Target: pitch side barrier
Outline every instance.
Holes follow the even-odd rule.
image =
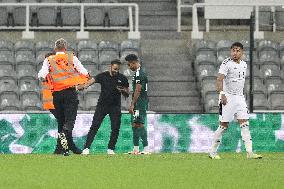
[[[128,35],[128,39],[140,39],[139,24],[139,6],[135,3],[0,3],[0,7],[12,6],[13,7],[18,6],[16,7],[22,6],[26,7],[26,26],[13,26],[15,27],[0,26],[0,30],[24,30],[21,37],[28,39],[34,39],[34,31],[29,30],[64,30],[68,29],[73,30],[79,30],[77,33],[77,39],[89,39],[89,34],[86,30],[129,30]],[[29,25],[30,7],[41,7],[39,6],[60,7],[80,7],[80,15],[81,19],[80,26],[43,26],[33,27]],[[91,7],[128,7],[129,19],[129,26],[125,27],[113,26],[108,27],[96,26],[84,26],[84,20],[85,22],[84,13],[84,9],[86,6]],[[134,21],[133,18],[133,8],[134,10]]]
[[[156,153],[168,152],[175,153],[207,153],[211,145],[214,133],[219,124],[218,119],[218,114],[177,114],[155,113],[148,113],[146,125],[147,129],[149,148],[151,152]],[[1,142],[0,149],[0,153],[8,154],[13,153],[38,153],[49,154],[53,153],[56,144],[57,136],[57,122],[53,115],[47,112],[33,113],[25,113],[27,112],[5,114],[1,112],[0,117],[0,136]],[[250,116],[250,129],[253,140],[253,148],[255,152],[284,152],[284,113],[257,113]],[[231,122],[228,130],[222,138],[222,144],[219,150],[222,152],[241,152],[245,153],[245,148],[241,138],[239,124],[236,122]],[[131,117],[128,113],[124,112],[121,118],[121,125],[120,132],[116,147],[116,153],[125,153],[133,149]],[[77,146],[81,148],[83,147],[93,119],[93,112],[86,113],[80,112],[77,116],[73,133],[74,140]],[[111,130],[109,117],[106,116],[101,126],[91,147],[91,151],[97,153],[106,153]]]
[[[280,6],[284,7],[284,3],[279,1],[275,3],[256,3],[258,2],[250,3],[228,3],[224,4],[212,3],[196,3],[192,5],[182,4],[181,0],[177,0],[177,20],[178,24],[177,31],[181,33],[181,9],[192,9],[192,27],[191,38],[194,39],[203,39],[203,32],[199,31],[198,19],[197,10],[198,8],[223,7],[238,7],[238,8],[242,7],[248,9],[248,7],[252,11],[254,11],[255,17],[255,27],[254,38],[257,39],[263,39],[264,37],[264,33],[263,31],[259,31],[259,7],[271,7],[271,11],[275,16],[275,7]],[[206,18],[206,16],[205,15],[206,23],[206,32],[210,31],[209,26],[210,28],[210,18]],[[239,15],[239,17],[233,18],[231,19],[249,19],[250,14],[245,16],[243,15]],[[273,32],[276,32],[277,27],[276,25],[275,18],[273,21]],[[227,19],[225,18],[216,18],[216,17],[213,19]],[[229,16],[231,15],[226,15]]]

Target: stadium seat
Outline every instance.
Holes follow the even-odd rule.
[[[266,6],[264,7],[259,7],[259,26],[260,30],[271,31],[272,31],[272,22],[273,24],[272,15],[271,8]]]
[[[284,56],[284,39],[280,44],[279,48],[280,52],[280,58],[282,59]]]
[[[211,41],[204,40],[200,40],[196,42],[194,46],[195,48],[195,52],[196,50],[195,54],[198,55],[200,51],[202,51],[206,53],[212,53],[216,55],[216,46],[215,42]]]
[[[254,92],[263,93],[265,96],[267,93],[266,88],[264,84],[263,79],[262,79],[258,77],[254,77],[253,88]],[[250,86],[250,82],[248,78],[245,82],[245,87],[244,91],[245,89],[244,93],[247,95],[249,95]]]
[[[0,94],[0,103],[1,111],[16,111],[20,110],[20,103],[18,95],[15,91],[5,91]]]
[[[219,109],[219,99],[218,94],[215,90],[215,92],[208,92],[205,97],[204,104],[204,106],[206,113],[217,113]]]
[[[54,47],[54,42],[50,41],[39,41],[35,44],[35,48],[36,52],[45,51],[49,51],[49,52],[53,51]]]
[[[15,52],[24,51],[29,51],[33,53],[35,52],[35,49],[33,41],[23,40],[19,41],[17,41],[14,46],[14,48]]]
[[[11,67],[6,67],[7,69],[0,69],[0,77],[11,76],[12,77],[16,77],[16,72],[13,70],[8,69],[10,68]]]
[[[99,60],[100,64],[110,64],[111,61],[115,59],[119,59],[118,45],[116,43],[112,43],[108,41],[101,41],[99,44]]]
[[[96,75],[100,73],[98,66],[94,64],[86,64],[85,66],[84,64],[85,70],[86,68],[91,77],[95,77]]]
[[[216,46],[217,50],[217,52],[224,51],[230,51],[231,45],[234,43],[230,40],[219,40],[221,41],[217,42]]]
[[[16,92],[18,88],[16,80],[12,77],[8,76],[4,77],[1,77],[0,80],[0,93],[1,93],[5,91],[14,91]]]
[[[265,110],[269,109],[268,101],[265,95],[266,94],[255,92],[254,91],[253,98],[253,109],[256,110]]]
[[[20,79],[20,78],[28,76],[32,77],[37,78],[37,73],[36,66],[31,64],[19,64],[21,65],[17,65],[16,68],[17,77]]]
[[[260,70],[262,71],[264,78],[272,77],[276,76],[280,76],[280,66],[278,66],[274,64],[264,64],[266,65],[262,65]]]
[[[84,10],[86,22],[87,27],[88,26],[103,26],[104,24],[104,19],[106,15],[105,14],[105,9],[103,7],[87,6],[86,6]],[[82,3],[100,3],[100,1],[98,0],[82,0]]]
[[[90,86],[86,89],[84,90],[87,92],[99,92],[97,93],[101,92],[101,85],[97,83],[94,84]]]
[[[275,17],[277,29],[282,30],[283,32],[284,26],[284,19],[283,21],[284,14],[284,10],[283,6],[281,7],[276,7]]]
[[[284,87],[283,89],[284,86],[281,78],[279,77],[270,77],[266,79],[266,84],[268,95],[272,94],[271,93],[271,92],[276,91],[284,91]]]
[[[45,59],[45,55],[51,51],[38,51],[36,54],[36,64],[37,66],[41,64],[44,60]]]
[[[79,26],[81,21],[80,11],[80,7],[79,6],[77,7],[72,6],[68,7],[67,6],[63,6],[62,8],[61,6],[61,14],[63,26]],[[80,3],[80,1],[78,0],[64,0],[61,2],[66,3]]]
[[[108,11],[108,15],[110,20],[110,26],[128,26],[128,16],[129,18],[128,8],[126,7],[110,7]]]
[[[271,109],[274,110],[284,110],[284,103],[283,105],[284,99],[284,92],[274,91],[276,92],[271,92],[270,96],[269,97],[269,101],[271,105]]]
[[[278,44],[270,40],[261,40],[258,45],[258,51],[259,57],[263,52],[267,52],[267,51],[271,53],[271,55],[278,56]]]
[[[200,64],[202,65],[198,65],[196,69],[196,73],[198,80],[198,81],[202,81],[204,77],[205,78],[206,77],[217,76],[217,72],[215,67],[214,65],[210,65]]]
[[[40,94],[38,92],[34,91],[28,91],[26,92],[22,92],[20,96],[21,102],[22,110],[26,111],[31,110],[42,110],[42,103],[40,99]]]
[[[54,6],[55,7],[47,6],[39,6],[38,9],[38,22],[39,26],[56,26],[57,24],[57,20],[58,8]],[[58,1],[56,0],[41,0],[42,3],[58,3]]]
[[[91,111],[91,110],[95,110],[95,109],[97,105],[97,101],[99,97],[99,94],[95,92],[86,92],[85,97],[86,106],[86,110]]]
[[[78,52],[85,51],[98,51],[98,46],[96,41],[94,40],[82,40],[78,42]]]
[[[124,63],[126,62],[125,59],[126,56],[130,54],[134,54],[138,56],[139,58],[139,55],[140,45],[138,41],[128,40],[126,40],[122,42],[120,46],[121,58],[121,62]]]
[[[205,97],[208,92],[216,92],[216,77],[207,77],[203,79],[201,83],[201,91],[202,97]]]
[[[216,65],[216,56],[211,56],[213,55],[205,53],[203,54],[204,53],[200,54],[196,57],[195,61],[195,65],[203,65],[201,64],[209,65],[207,64],[212,65]]]
[[[13,14],[14,22],[15,26],[25,26],[26,24],[26,7],[24,6],[15,6],[13,10]],[[30,12],[29,19],[30,19],[29,23],[36,23],[37,21],[37,8],[31,6],[30,8]],[[21,0],[20,3],[37,3],[37,0]],[[36,20],[33,20],[34,19]]]
[[[26,76],[25,77],[21,77],[18,82],[20,92],[29,91],[39,91],[38,80],[37,81],[34,77]]]
[[[0,7],[0,26],[7,26],[8,24],[8,11],[7,7]]]
[[[0,41],[0,51],[14,51],[14,45],[11,41],[1,40]]]
[[[96,51],[80,51],[79,55],[79,59],[82,63],[84,65],[90,64],[97,65],[99,64],[98,52]]]
[[[77,55],[77,54],[78,50],[77,52],[78,48],[77,47],[77,43],[73,41],[68,41],[67,44],[67,52],[74,52],[75,55]]]
[[[262,52],[261,56],[259,58],[260,67],[261,65],[272,64],[279,66],[280,66],[280,60],[278,56],[279,55],[274,54],[274,52],[272,51],[264,51],[266,52]]]
[[[24,65],[30,64],[35,65],[35,61],[36,63],[35,59],[34,54],[33,54],[30,52],[29,51],[25,52],[21,51],[22,52],[18,52],[16,55],[16,60],[15,58],[16,64],[17,66],[21,64],[26,64]]]
[[[1,69],[3,69],[14,70],[15,66],[14,67],[15,63],[14,57],[8,54],[2,53],[0,53],[0,63]]]

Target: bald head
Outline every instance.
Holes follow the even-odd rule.
[[[67,41],[65,39],[61,38],[57,40],[56,39],[55,46],[55,50],[58,51],[65,51],[67,48]]]

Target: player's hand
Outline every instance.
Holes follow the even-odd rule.
[[[219,95],[221,96],[220,100],[221,104],[226,105],[227,103],[227,99],[225,95],[226,94],[221,94],[223,95]]]
[[[125,89],[121,86],[117,86],[116,89],[120,92],[121,92]]]
[[[132,114],[134,114],[134,106],[131,105],[129,109],[129,113]]]

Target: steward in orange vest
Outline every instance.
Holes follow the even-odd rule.
[[[43,109],[48,110],[56,109],[55,108],[53,102],[53,98],[52,94],[53,92],[53,88],[51,80],[50,75],[48,74],[45,81],[42,81],[42,97],[43,105]]]

